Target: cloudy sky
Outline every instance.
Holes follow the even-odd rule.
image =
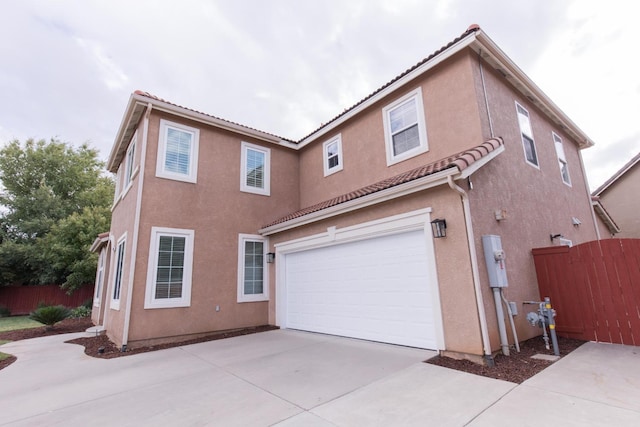
[[[590,184],[593,190],[640,150],[640,71],[636,41],[637,11],[634,1],[571,0],[506,1],[492,0],[175,0],[23,0],[4,3],[0,31],[0,144],[16,139],[56,137],[76,145],[88,140],[106,160],[130,93],[138,88],[184,106],[292,139],[300,138],[465,31],[470,24],[477,23],[561,109],[596,142],[596,146],[583,152]]]

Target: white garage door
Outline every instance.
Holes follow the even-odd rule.
[[[419,230],[287,254],[286,259],[286,327],[290,328],[430,349],[437,349],[434,317],[433,284],[428,281],[427,253],[424,232]]]

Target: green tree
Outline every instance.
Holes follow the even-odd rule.
[[[96,234],[109,229],[113,184],[112,180],[101,174],[103,163],[99,160],[97,151],[84,144],[77,148],[54,139],[49,141],[28,139],[23,145],[15,139],[0,150],[0,176],[4,189],[0,197],[0,284],[17,283],[29,284],[46,283],[64,283],[69,290],[76,289],[81,283],[92,282],[95,270],[95,257],[87,251]]]

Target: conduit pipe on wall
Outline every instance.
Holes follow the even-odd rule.
[[[510,356],[509,346],[504,319],[504,313],[502,308],[502,304],[500,296],[501,294],[501,288],[492,287],[496,309],[496,314],[497,316],[499,333],[502,352],[505,356]]]
[[[474,236],[472,227],[469,201],[467,192],[456,184],[450,174],[447,178],[449,187],[460,195],[462,202],[465,221],[469,252],[471,260],[472,272],[477,308],[480,324],[481,334],[483,346],[484,358],[491,367],[494,363],[492,357],[485,310],[481,287],[479,277],[479,272],[477,254],[475,248]]]
[[[520,348],[517,334],[514,321],[513,318],[514,315],[511,309],[511,307],[505,296],[502,288],[500,288],[500,294],[504,303],[507,308],[507,310],[509,317],[511,327],[514,339],[516,350],[519,354]]]

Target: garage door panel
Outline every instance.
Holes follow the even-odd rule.
[[[428,264],[424,232],[420,230],[299,252],[286,255],[286,327],[425,348],[436,348],[434,313],[431,288],[434,284],[429,283]]]

